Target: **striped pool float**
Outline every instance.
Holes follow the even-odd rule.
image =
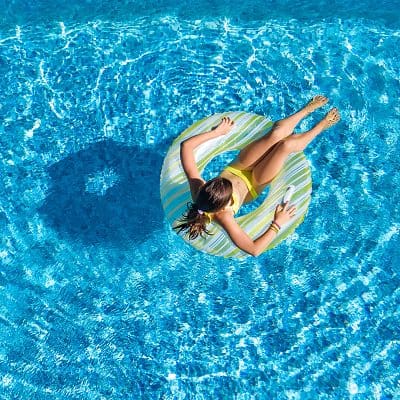
[[[270,120],[262,116],[250,113],[240,112],[227,112],[213,115],[202,120],[196,122],[174,140],[165,158],[161,172],[160,185],[161,200],[168,221],[173,227],[187,210],[187,203],[192,201],[188,182],[181,165],[180,156],[180,143],[190,137],[210,130],[220,123],[222,117],[228,117],[235,121],[233,129],[226,135],[208,141],[199,146],[195,152],[195,158],[201,174],[204,170],[207,164],[217,155],[227,151],[240,150],[251,142],[266,134],[273,124]],[[276,178],[271,182],[268,196],[257,209],[245,215],[235,218],[243,230],[253,238],[260,236],[268,227],[273,217],[276,206],[282,199],[288,186],[293,184],[296,188],[291,201],[297,208],[296,215],[281,230],[265,251],[273,248],[290,235],[303,220],[310,202],[312,189],[311,174],[308,162],[303,153],[299,152],[289,156],[283,168]],[[207,228],[212,235],[189,240],[184,234],[180,234],[186,241],[197,249],[217,256],[242,258],[249,255],[235,246],[222,228],[217,223],[210,223]]]

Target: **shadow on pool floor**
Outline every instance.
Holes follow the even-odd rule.
[[[71,155],[49,167],[48,172],[51,178],[51,189],[39,210],[47,223],[64,235],[74,240],[80,240],[87,244],[109,244],[117,246],[131,245],[136,242],[145,240],[151,234],[162,227],[163,214],[160,202],[159,187],[159,178],[162,161],[161,155],[148,148],[141,148],[137,146],[126,146],[110,139],[90,145],[85,149]]]

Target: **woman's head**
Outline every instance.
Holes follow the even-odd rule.
[[[186,231],[190,240],[193,240],[204,233],[209,234],[206,226],[209,221],[209,217],[205,213],[216,212],[224,208],[230,202],[232,195],[232,183],[225,178],[217,177],[207,182],[200,188],[195,203],[188,203],[188,209],[186,213],[183,217],[180,224],[173,228],[179,232]]]
[[[226,206],[229,202],[232,196],[232,183],[228,180],[224,178],[218,177],[205,183],[200,189],[197,196],[195,203],[200,210],[204,212],[214,212],[218,211]]]

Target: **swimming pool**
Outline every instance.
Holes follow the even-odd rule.
[[[384,2],[377,11],[371,2],[349,6],[344,2],[283,2],[279,5],[256,1],[180,3],[165,0],[145,3],[88,1],[74,2],[4,2],[0,26],[0,158],[1,177],[0,218],[1,241],[0,300],[0,399],[400,399],[399,282],[399,160],[400,96],[399,17],[395,2]],[[341,109],[343,121],[319,137],[306,153],[313,171],[313,195],[308,216],[293,236],[273,250],[257,258],[240,261],[209,256],[195,251],[174,234],[164,219],[159,199],[159,173],[163,159],[173,138],[194,121],[216,112],[241,110],[280,118],[304,104],[311,95],[323,92]],[[322,110],[299,126],[303,131],[324,114]]]

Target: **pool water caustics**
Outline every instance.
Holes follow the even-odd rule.
[[[16,1],[7,4],[0,26],[0,233],[0,398],[5,399],[400,399],[399,285],[399,164],[400,144],[399,25],[389,2],[373,17],[368,7],[355,6],[353,14],[340,6],[317,16],[299,6],[299,12],[271,6],[270,14],[256,1],[235,7],[203,1],[191,12],[188,4],[177,6],[164,2],[133,7],[129,2],[99,2],[91,16],[89,2],[66,5],[67,14],[55,17],[54,6],[20,9]],[[276,120],[295,111],[320,92],[341,110],[342,122],[318,137],[305,152],[312,168],[313,192],[309,211],[302,225],[282,244],[259,257],[242,261],[217,258],[198,252],[172,232],[160,205],[159,176],[164,156],[175,137],[195,121],[218,112],[240,110],[265,115]],[[328,106],[301,122],[296,131],[306,131],[325,114]]]

